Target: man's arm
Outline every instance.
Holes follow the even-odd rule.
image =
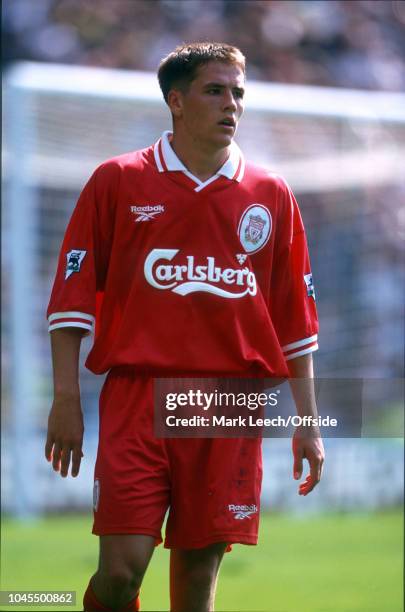
[[[316,485],[320,481],[325,454],[323,444],[318,427],[305,427],[305,430],[297,429],[293,437],[292,444],[294,459],[293,473],[296,480],[302,478],[303,464],[303,459],[307,459],[310,467],[310,473],[299,487],[299,495],[307,495]],[[318,417],[313,378],[313,366],[312,353],[287,361],[291,378],[290,384],[298,415]]]
[[[51,342],[53,369],[54,397],[48,420],[48,428],[45,455],[48,461],[52,461],[53,470],[59,471],[62,477],[68,476],[70,462],[72,462],[71,473],[73,477],[78,476],[82,455],[82,446],[84,429],[80,398],[79,373],[79,359],[81,342],[84,330],[74,327],[57,329],[51,332]]]

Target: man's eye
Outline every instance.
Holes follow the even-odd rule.
[[[237,91],[234,91],[234,95],[237,99],[238,98],[242,99],[244,95],[244,92],[239,90],[235,90]]]
[[[220,93],[220,90],[217,88],[212,88],[208,90],[208,93],[212,94],[216,94]]]

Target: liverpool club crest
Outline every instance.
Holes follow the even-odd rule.
[[[245,230],[245,237],[246,241],[251,242],[255,245],[260,241],[263,235],[263,231],[266,224],[266,219],[265,219],[259,215],[253,215],[249,214],[249,222]]]
[[[272,227],[272,221],[270,212],[266,207],[260,204],[253,204],[244,212],[240,221],[238,230],[239,238],[246,252],[253,253],[261,249],[267,242],[270,236]]]

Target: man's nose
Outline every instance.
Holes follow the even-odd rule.
[[[237,107],[236,101],[232,91],[231,90],[227,91],[225,89],[224,96],[223,105],[224,109],[229,109],[234,111],[238,108]]]

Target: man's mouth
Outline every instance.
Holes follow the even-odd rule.
[[[235,128],[235,121],[231,118],[225,118],[219,122],[219,125],[223,125],[229,127]]]

